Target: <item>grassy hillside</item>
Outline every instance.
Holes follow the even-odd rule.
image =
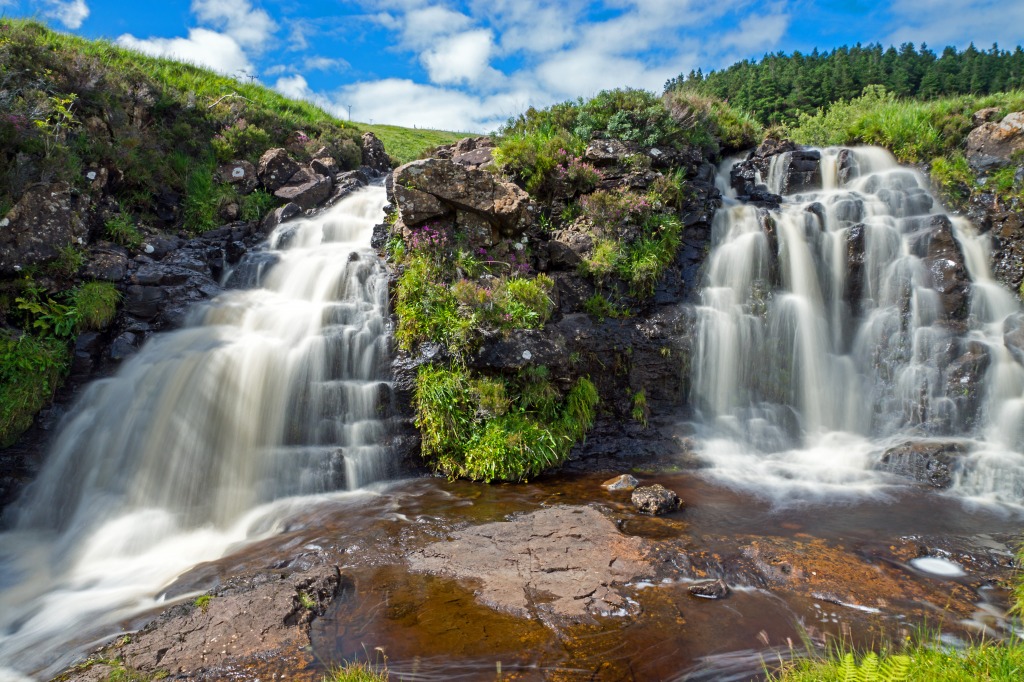
[[[416,128],[411,129],[397,126],[377,124],[357,123],[351,124],[363,131],[373,132],[384,144],[389,155],[397,164],[403,164],[421,157],[426,150],[439,146],[453,143],[465,137],[474,135],[470,133]]]
[[[0,18],[0,219],[7,214],[32,184],[66,182],[75,194],[87,197],[89,238],[111,240],[136,253],[146,237],[162,232],[196,234],[223,225],[236,206],[238,218],[257,221],[279,201],[261,190],[242,196],[232,186],[214,181],[218,164],[239,160],[255,162],[266,149],[285,146],[299,162],[327,153],[346,170],[361,165],[361,134],[365,129],[376,132],[399,161],[417,157],[423,149],[458,139],[458,133],[350,124],[309,103],[291,100],[259,84],[241,82],[193,65],[143,55],[105,42],[55,32],[34,21]],[[69,363],[71,342],[81,331],[106,327],[116,312],[119,295],[113,283],[83,282],[78,274],[86,258],[86,244],[68,243],[54,261],[30,265],[11,278],[0,277],[0,448],[14,441],[59,386]]]

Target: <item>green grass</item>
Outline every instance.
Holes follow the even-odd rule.
[[[386,664],[378,665],[359,662],[355,663],[347,663],[334,671],[328,676],[324,678],[324,682],[387,682],[390,678]]]
[[[99,330],[105,328],[113,319],[117,311],[117,305],[120,299],[120,295],[115,286],[108,282],[90,281],[82,284],[71,292],[70,302],[77,312],[79,330]]]
[[[12,444],[22,432],[29,428],[35,415],[50,399],[63,378],[70,359],[69,349],[64,341],[51,337],[38,338],[31,335],[16,337],[0,333],[0,447],[6,447]]]
[[[130,216],[123,213],[118,213],[107,220],[104,226],[105,236],[113,242],[130,249],[137,249],[143,244],[143,237],[136,227]]]
[[[362,132],[372,132],[382,141],[389,156],[399,165],[421,158],[426,151],[439,146],[453,143],[468,136],[473,136],[473,133],[414,128],[412,129],[398,126],[377,124],[357,123],[351,124]]]

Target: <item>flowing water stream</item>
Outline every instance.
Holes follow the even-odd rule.
[[[489,486],[424,478],[365,488],[393,473],[379,412],[388,395],[386,272],[367,244],[385,201],[383,189],[368,188],[315,219],[286,224],[235,276],[259,287],[229,293],[196,310],[189,327],[155,337],[113,377],[90,386],[64,424],[40,476],[11,510],[0,543],[0,680],[53,674],[144,612],[203,593],[225,577],[287,560],[301,546],[331,555],[355,586],[314,623],[311,649],[321,665],[366,655],[366,647],[385,647],[393,671],[407,679],[493,679],[496,660],[528,679],[621,679],[684,679],[745,679],[761,670],[764,650],[783,650],[804,631],[901,638],[903,623],[949,607],[943,600],[956,593],[957,632],[1003,632],[1005,615],[965,577],[928,575],[930,563],[912,564],[919,549],[981,538],[973,575],[997,575],[1010,556],[1005,539],[1015,532],[1024,491],[1024,372],[1002,341],[1005,319],[1021,313],[1016,299],[991,279],[988,240],[964,220],[944,218],[917,173],[901,168],[882,150],[860,149],[840,172],[839,150],[822,151],[823,190],[786,197],[777,211],[741,204],[722,181],[725,204],[716,217],[690,367],[699,449],[707,468],[658,476],[689,503],[684,512],[655,520],[636,516],[627,497],[600,490],[601,476],[561,476],[518,486]],[[679,562],[664,563],[665,581],[624,587],[643,608],[642,619],[609,618],[564,628],[512,617],[478,603],[471,588],[452,579],[410,573],[400,558],[463,527],[554,504],[596,504],[617,519],[621,531],[665,543]],[[911,485],[877,466],[884,450],[907,441],[957,444],[962,450],[946,496]],[[685,586],[707,576],[726,578],[735,593],[722,603],[695,603]],[[763,589],[758,560],[775,566],[783,556],[801,578]],[[964,314],[950,316],[948,297],[959,290],[940,276],[955,271],[960,262]],[[764,181],[777,191],[786,180],[782,161],[774,161]],[[321,668],[300,672],[319,681]]]
[[[1021,310],[1015,297],[991,278],[989,240],[964,219],[945,216],[919,173],[899,166],[888,152],[873,147],[853,150],[821,150],[822,190],[787,196],[776,211],[738,202],[726,179],[731,162],[724,165],[719,182],[726,202],[715,218],[692,366],[692,399],[701,416],[704,452],[717,477],[774,499],[781,504],[866,495],[884,496],[894,480],[876,467],[885,449],[908,440],[955,441],[970,452],[954,465],[951,489],[957,496],[1019,507],[1024,501],[1024,367],[1013,360],[1003,341],[1004,321]],[[781,192],[786,156],[773,156],[765,181],[772,192]],[[967,268],[959,283],[955,279],[959,261]]]
[[[270,236],[269,249],[246,264],[260,288],[228,293],[195,310],[187,328],[156,336],[113,377],[90,385],[64,423],[39,477],[9,511],[9,530],[0,535],[0,675],[53,673],[82,649],[108,636],[113,623],[153,606],[156,592],[188,567],[220,557],[234,545],[274,533],[294,509],[310,503],[307,496],[360,487],[384,477],[391,465],[382,443],[386,427],[378,412],[388,395],[387,276],[383,264],[369,247],[370,236],[386,202],[383,188],[370,187],[355,194],[315,218],[286,223]]]

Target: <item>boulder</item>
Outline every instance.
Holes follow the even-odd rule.
[[[616,165],[632,152],[630,148],[620,140],[610,139],[608,140],[594,140],[589,143],[584,153],[584,159],[597,166],[605,166]]]
[[[699,582],[689,586],[688,591],[690,595],[697,598],[717,600],[727,597],[730,591],[728,586],[722,578],[716,580]]]
[[[676,493],[659,484],[634,489],[631,498],[632,503],[639,513],[650,515],[660,515],[678,510],[682,502]]]
[[[581,264],[584,258],[594,247],[593,239],[588,233],[569,229],[556,231],[548,243],[549,261],[553,268],[573,270]]]
[[[129,262],[128,255],[124,248],[108,242],[98,242],[90,247],[89,255],[81,274],[83,278],[103,281],[118,282],[124,279],[127,274]]]
[[[332,206],[339,201],[358,189],[367,185],[369,180],[365,173],[361,170],[355,170],[341,173],[334,176],[333,189],[330,196],[324,203],[325,206]]]
[[[493,148],[486,147],[477,149],[461,154],[453,156],[452,161],[460,165],[473,169],[486,168],[493,165]]]
[[[282,148],[274,148],[265,152],[259,160],[257,174],[260,181],[268,191],[274,192],[286,184],[300,169],[300,165],[290,157],[287,151]]]
[[[972,123],[975,128],[985,123],[991,122],[999,114],[1000,109],[996,107],[986,107],[975,112],[972,116]]]
[[[639,484],[638,480],[634,477],[628,474],[624,474],[608,480],[602,483],[602,487],[609,491],[633,491]]]
[[[334,158],[329,156],[314,158],[310,163],[310,168],[314,173],[325,176],[332,177],[338,174],[341,170]]]
[[[936,488],[948,488],[952,482],[952,476],[961,458],[970,450],[966,444],[954,442],[919,442],[909,441],[887,450],[882,456],[879,466],[881,470],[907,477]]]
[[[88,229],[84,219],[90,203],[88,196],[76,194],[66,182],[50,184],[37,184],[29,187],[14,207],[0,219],[0,275],[15,276],[25,267],[47,262],[58,257],[61,249],[73,244],[83,245],[88,236]]]
[[[930,275],[932,288],[939,294],[943,309],[944,316],[947,321],[961,321],[966,320],[969,310],[970,289],[971,285],[960,246],[953,234],[952,225],[948,217],[944,215],[936,215],[929,219],[930,230],[924,263]]]
[[[362,136],[362,165],[371,169],[380,174],[385,174],[391,171],[392,166],[390,158],[387,153],[382,142],[371,132],[365,132]]]
[[[256,167],[248,161],[241,160],[219,166],[217,176],[219,181],[224,184],[234,185],[240,194],[246,195],[255,190],[259,181],[257,175]]]
[[[300,169],[290,178],[288,182],[273,192],[274,196],[285,201],[294,203],[304,210],[310,210],[318,206],[326,200],[330,195],[333,183],[330,177],[317,174],[305,169]]]
[[[265,234],[269,234],[281,224],[301,214],[302,210],[296,203],[289,203],[272,211],[266,215],[262,223],[261,228]]]
[[[408,226],[414,226],[449,213],[450,209],[446,206],[434,195],[409,187],[396,184],[394,188],[395,201],[403,221]]]
[[[482,170],[467,168],[449,160],[432,158],[411,162],[396,169],[394,173],[393,190],[397,194],[402,188],[415,190],[432,195],[451,208],[478,213],[499,227],[504,236],[514,236],[522,221],[528,217],[530,202],[527,193],[512,183],[499,180],[492,173]]]
[[[1009,113],[1000,123],[989,122],[983,123],[970,132],[967,138],[966,156],[971,166],[978,170],[989,170],[1009,164],[1012,154],[1024,150],[1024,112]]]

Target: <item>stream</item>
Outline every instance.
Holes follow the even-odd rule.
[[[663,483],[682,497],[685,509],[656,519],[636,515],[627,493],[604,490],[602,474],[555,474],[524,485],[485,485],[431,478],[398,480],[381,408],[390,393],[386,266],[368,246],[386,201],[382,187],[364,189],[319,216],[284,224],[245,266],[257,288],[227,294],[195,310],[186,328],[155,337],[112,378],[92,383],[63,424],[39,477],[7,512],[0,540],[0,680],[48,679],[99,646],[136,629],[171,604],[186,603],[240,573],[299,563],[338,565],[343,579],[339,596],[310,629],[312,663],[288,677],[316,681],[334,664],[386,655],[390,672],[402,679],[745,679],[762,674],[767,664],[835,636],[863,646],[940,628],[951,643],[1011,633],[1006,589],[1024,507],[1024,370],[1002,343],[1004,321],[1021,312],[1018,300],[991,279],[987,239],[962,219],[945,217],[921,177],[880,150],[821,150],[822,189],[786,196],[777,210],[741,203],[720,171],[725,206],[716,215],[690,361],[693,416],[660,416],[652,423],[676,445],[659,459],[670,466],[632,472],[644,483]],[[548,618],[542,594],[528,617],[485,603],[481,581],[410,568],[409,560],[478,526],[530,518],[539,511],[592,506],[644,549],[648,575],[616,587],[624,607],[579,618]],[[695,599],[689,587],[719,577],[732,589],[724,600]],[[763,183],[781,194],[787,159],[775,157]],[[940,485],[907,479],[907,468],[934,470],[942,465]]]

